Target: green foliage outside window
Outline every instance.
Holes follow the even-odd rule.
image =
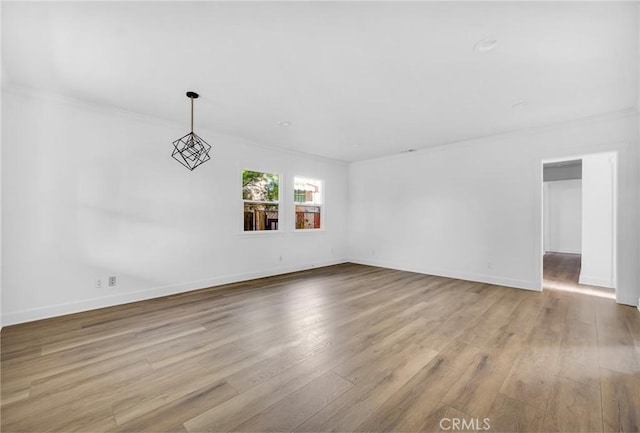
[[[255,201],[264,201],[277,202],[279,198],[279,176],[276,174],[257,172],[248,170],[244,170],[242,174],[243,177],[242,192],[244,200]]]

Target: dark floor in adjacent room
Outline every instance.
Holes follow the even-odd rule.
[[[581,257],[579,254],[557,253],[545,253],[543,260],[544,275],[543,286],[546,289],[551,289],[591,295],[611,299],[615,299],[615,289],[587,285],[578,284],[581,267]]]

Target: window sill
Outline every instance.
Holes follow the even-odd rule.
[[[244,232],[244,231],[237,233],[237,236],[243,238],[263,237],[278,236],[283,236],[291,234],[305,234],[322,233],[326,232],[326,229],[323,228],[319,229],[296,229],[292,231],[280,231],[282,230],[274,231],[269,230],[265,231],[250,231]]]
[[[243,231],[238,233],[239,238],[240,237],[244,237],[248,238],[255,237],[278,236],[281,236],[285,234],[285,232],[280,230],[263,230],[261,231]]]

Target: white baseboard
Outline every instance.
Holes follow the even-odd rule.
[[[612,281],[609,279],[596,277],[580,274],[579,279],[579,284],[595,286],[609,288],[613,288]]]
[[[353,258],[349,259],[343,258],[310,264],[293,266],[285,266],[277,268],[232,275],[228,275],[173,285],[152,288],[110,296],[38,308],[6,313],[2,315],[2,321],[0,327],[37,320],[140,301],[206,288],[213,287],[260,278],[285,274],[309,269],[329,266],[348,262],[451,278],[535,291],[541,291],[541,286],[538,282],[480,274],[412,267],[398,264],[366,259]],[[580,284],[586,284],[607,287],[604,280],[580,275]],[[618,303],[633,304],[619,299]],[[640,311],[640,298],[636,305]]]
[[[284,266],[272,269],[215,277],[207,279],[123,293],[116,295],[60,304],[44,307],[5,313],[2,318],[2,325],[6,326],[70,314],[140,301],[206,288],[266,277],[280,275],[309,269],[329,266],[349,262],[343,258],[309,264],[290,266]]]
[[[438,276],[469,281],[491,284],[508,287],[529,290],[538,292],[542,290],[540,282],[521,280],[504,277],[447,270],[443,270],[413,267],[395,263],[390,263],[367,259],[352,258],[348,260],[353,263],[393,269]]]

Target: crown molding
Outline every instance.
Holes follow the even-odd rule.
[[[635,106],[627,109],[612,112],[608,112],[550,124],[534,127],[519,129],[491,135],[477,137],[439,144],[434,146],[419,148],[410,153],[405,152],[386,155],[350,162],[350,164],[357,165],[377,161],[392,160],[404,158],[410,156],[414,157],[419,153],[432,153],[455,149],[459,149],[493,142],[542,134],[551,132],[564,130],[573,127],[600,122],[628,118],[640,118],[640,112]]]

